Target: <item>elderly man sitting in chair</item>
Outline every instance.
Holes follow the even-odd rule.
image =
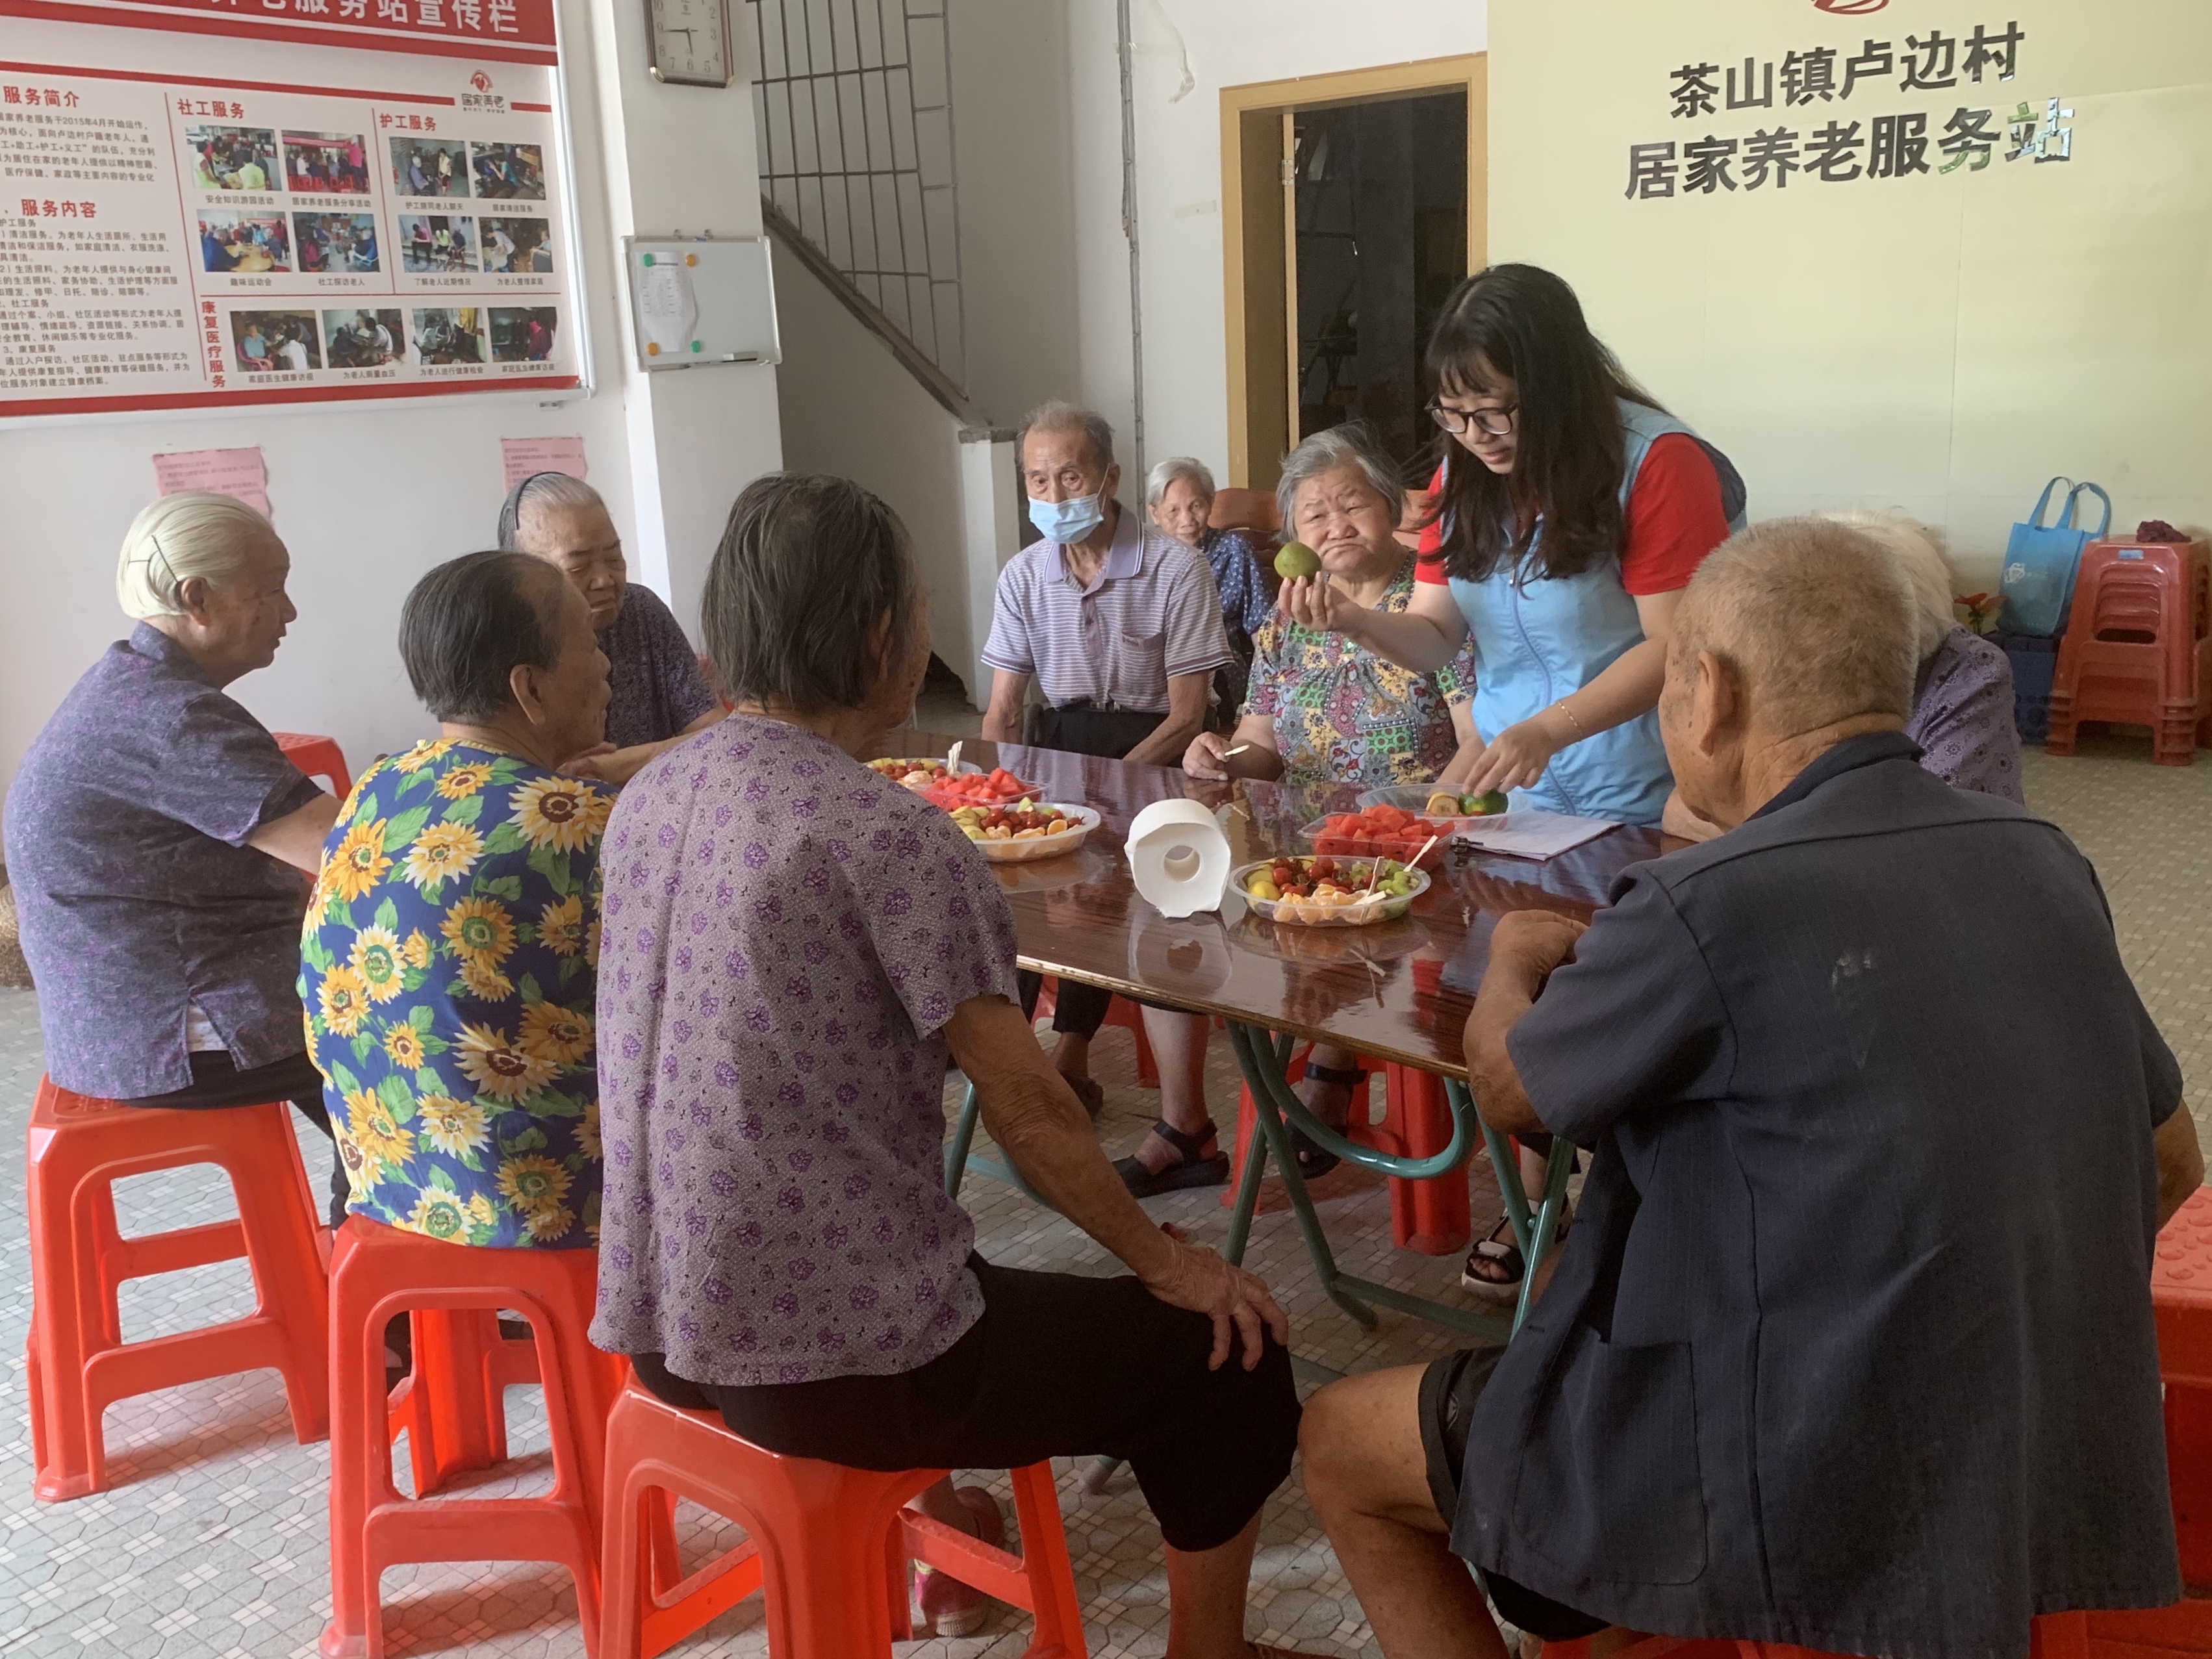
[[[1529,1635],[1564,1641],[1613,1626],[1668,1635],[1765,1639],[1846,1653],[1981,1659],[2024,1655],[2036,1613],[2164,1605],[2179,1596],[2148,1278],[2156,1231],[2203,1177],[2178,1066],[2129,982],[2094,872],[2062,832],[2008,801],[1954,789],[1919,767],[1907,738],[1917,659],[1911,600],[1881,548],[1845,526],[1802,519],[1761,525],[1716,551],[1690,583],[1677,619],[1659,711],[1667,753],[1686,803],[1729,834],[1631,870],[1588,929],[1546,911],[1503,918],[1465,1040],[1480,1109],[1504,1130],[1548,1129],[1596,1151],[1580,1212],[1555,1278],[1510,1346],[1335,1383],[1309,1405],[1301,1440],[1308,1489],[1389,1659],[1501,1655],[1474,1565],[1502,1617]]]

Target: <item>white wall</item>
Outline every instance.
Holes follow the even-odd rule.
[[[155,493],[150,456],[157,451],[258,445],[267,459],[272,512],[294,560],[290,592],[301,613],[272,667],[238,682],[233,692],[270,726],[336,736],[356,769],[428,729],[396,658],[398,608],[410,584],[438,561],[492,544],[502,489],[500,437],[582,434],[591,471],[630,549],[633,575],[668,595],[688,626],[696,621],[698,585],[731,499],[750,477],[780,464],[774,368],[744,366],[691,369],[637,384],[617,283],[617,238],[627,231],[758,234],[750,91],[661,88],[643,75],[638,9],[626,0],[562,0],[567,96],[573,125],[576,196],[597,390],[542,402],[493,396],[141,420],[57,420],[0,430],[0,583],[15,600],[6,648],[0,650],[0,787],[63,695],[106,645],[129,630],[112,599],[115,556],[131,517]],[[221,43],[174,36],[179,52]]]

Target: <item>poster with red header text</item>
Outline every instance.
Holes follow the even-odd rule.
[[[556,116],[552,0],[0,0],[0,418],[569,388],[580,383],[572,210]]]

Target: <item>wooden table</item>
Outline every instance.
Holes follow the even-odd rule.
[[[1500,1342],[1516,1327],[1563,1208],[1572,1149],[1555,1145],[1543,1198],[1531,1209],[1507,1139],[1480,1122],[1467,1090],[1462,1034],[1497,918],[1512,908],[1548,908],[1584,920],[1602,904],[1620,872],[1675,845],[1651,830],[1622,827],[1547,862],[1454,852],[1431,874],[1432,884],[1402,920],[1357,928],[1277,927],[1251,913],[1233,890],[1218,913],[1172,921],[1136,895],[1121,844],[1132,818],[1152,801],[1183,796],[1206,804],[1224,819],[1237,864],[1307,847],[1303,828],[1329,811],[1355,811],[1355,787],[1205,783],[1171,769],[969,738],[961,757],[1040,785],[1042,799],[1097,808],[1104,822],[1077,854],[1030,865],[994,865],[1017,921],[1021,967],[1105,987],[1121,994],[1222,1017],[1256,1106],[1261,1135],[1245,1160],[1224,1254],[1241,1260],[1268,1157],[1276,1164],[1325,1291],[1363,1326],[1375,1323],[1369,1301]],[[1288,1145],[1287,1125],[1344,1159],[1398,1178],[1434,1178],[1464,1163],[1480,1135],[1488,1146],[1509,1218],[1527,1264],[1520,1306],[1509,1322],[1339,1273]],[[1431,1158],[1407,1161],[1352,1142],[1310,1118],[1284,1079],[1294,1041],[1322,1040],[1443,1077],[1457,1125],[1450,1146]],[[951,739],[908,731],[892,733],[881,752],[944,756]],[[948,1157],[948,1181],[957,1185],[975,1127],[972,1093]],[[1018,1180],[1011,1170],[975,1159],[977,1172]]]

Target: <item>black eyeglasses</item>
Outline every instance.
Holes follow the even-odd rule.
[[[1426,408],[1426,412],[1440,428],[1455,435],[1464,434],[1471,424],[1490,436],[1507,435],[1513,431],[1518,410],[1517,403],[1501,409],[1464,411],[1448,409],[1432,401]]]

